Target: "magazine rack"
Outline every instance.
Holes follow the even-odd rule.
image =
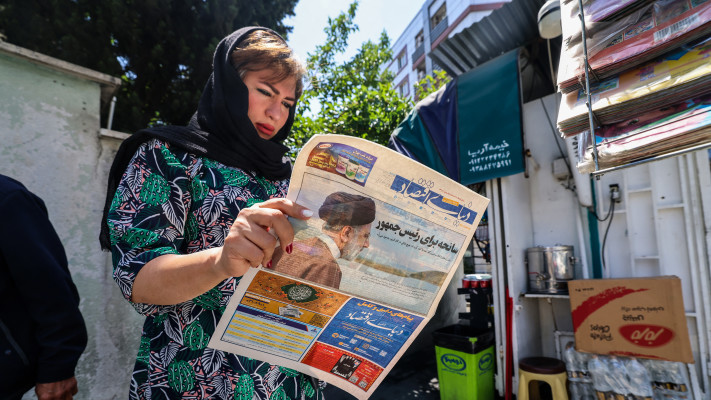
[[[586,26],[584,16],[583,0],[578,0],[579,11],[578,15],[580,19],[583,50],[583,57],[585,77],[585,83],[586,105],[588,110],[589,118],[590,137],[593,148],[593,153],[595,169],[595,173],[599,171],[598,154],[597,145],[595,141],[595,126],[594,121],[595,117],[592,108],[590,85],[590,73],[594,73],[588,61],[588,56],[586,34]],[[601,175],[597,175],[598,180]]]
[[[589,128],[590,142],[593,148],[594,170],[591,174],[595,176],[598,181],[603,174],[610,172],[634,166],[677,156],[708,148],[711,148],[711,142],[698,145],[638,160],[625,163],[626,164],[603,169],[599,169],[599,162],[598,145],[595,139],[595,123],[597,119],[592,108],[590,85],[590,74],[592,74],[596,81],[599,81],[595,72],[589,64],[586,35],[586,28],[583,4],[583,0],[578,0],[579,11],[578,15],[581,23],[581,30],[583,49],[583,57],[585,77],[585,82],[584,89],[586,96],[586,105],[588,110],[589,120]]]

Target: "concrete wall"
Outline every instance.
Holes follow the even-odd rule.
[[[111,276],[112,268],[109,254],[100,250],[98,237],[104,199],[107,173],[116,150],[124,135],[100,130],[100,97],[116,89],[118,79],[53,59],[0,42],[0,172],[22,182],[46,202],[50,218],[66,249],[71,273],[81,298],[80,306],[88,328],[89,344],[78,364],[77,375],[80,391],[76,399],[122,399],[127,397],[131,371],[138,344],[142,319],[122,297]],[[26,400],[35,397],[32,392],[25,395]]]

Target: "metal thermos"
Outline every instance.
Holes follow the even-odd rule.
[[[574,256],[574,251],[573,246],[563,245],[557,245],[555,246],[539,246],[526,249],[526,263],[528,275],[528,284],[529,292],[534,293],[568,293],[567,281],[575,279],[575,264],[577,260]]]

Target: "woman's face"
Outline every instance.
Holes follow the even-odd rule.
[[[296,100],[295,92],[296,88],[296,79],[291,77],[275,83],[267,81],[273,74],[268,70],[246,72],[243,81],[249,92],[249,99],[248,116],[260,137],[266,140],[271,139],[286,123],[291,108],[295,106]]]

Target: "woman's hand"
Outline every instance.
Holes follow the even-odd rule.
[[[293,229],[288,221],[287,216],[305,220],[312,216],[313,212],[304,207],[286,199],[272,199],[241,210],[231,227],[215,266],[217,272],[226,278],[232,276],[242,276],[251,267],[256,267],[260,265],[269,265],[278,239],[283,250],[287,252],[293,241],[294,235]]]

